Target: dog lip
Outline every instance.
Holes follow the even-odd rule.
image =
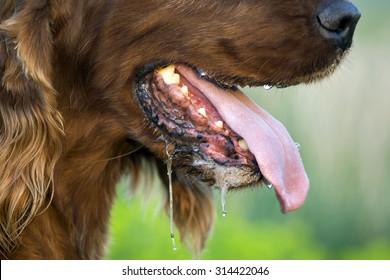
[[[214,84],[223,89],[227,89],[236,90],[238,89],[237,85],[234,83],[229,83],[225,82],[221,79],[220,79],[213,77],[213,75],[208,73],[207,71],[201,68],[197,67],[192,67],[190,66],[189,68],[193,69],[201,78],[206,80],[209,82]],[[226,80],[230,79],[228,78],[224,79]]]
[[[220,74],[218,75],[214,75],[209,73],[205,70],[201,68],[197,67],[193,67],[189,66],[189,68],[191,68],[198,74],[200,78],[205,79],[223,89],[239,90],[238,89],[238,85],[243,86],[255,87],[260,86],[271,89],[271,88],[275,87],[279,89],[290,87],[292,85],[290,85],[286,83],[267,83],[260,81],[242,82],[238,81],[232,82],[224,82],[233,79],[231,78]],[[240,78],[243,80],[246,78]]]
[[[291,82],[285,81],[281,82],[273,81],[263,81],[252,78],[244,77],[231,77],[220,72],[211,72],[200,67],[194,65],[190,63],[184,63],[185,66],[193,70],[198,76],[219,87],[225,89],[238,90],[238,86],[245,87],[245,86],[254,87],[264,87],[268,85],[273,88],[274,87],[281,89],[289,87],[298,84],[298,82]],[[165,67],[172,64],[179,65],[180,63],[176,64],[171,61],[163,60],[155,60],[144,64],[136,70],[135,79],[137,81],[141,80],[147,74],[155,71],[156,69]]]

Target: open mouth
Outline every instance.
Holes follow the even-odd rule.
[[[153,125],[160,131],[167,142],[175,144],[174,155],[178,167],[186,167],[191,171],[195,172],[199,178],[219,187],[230,188],[252,185],[263,180],[266,184],[274,187],[283,212],[296,210],[304,203],[309,186],[309,182],[302,163],[297,147],[284,126],[261,107],[252,102],[235,84],[226,83],[221,79],[214,79],[204,71],[181,64],[177,65],[171,65],[161,67],[156,67],[148,71],[142,71],[137,80],[136,91],[142,107],[146,115]]]

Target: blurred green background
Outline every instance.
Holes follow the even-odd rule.
[[[353,50],[334,76],[314,85],[266,91],[261,88],[247,92],[255,100],[285,124],[294,140],[301,144],[301,155],[311,182],[311,188],[305,205],[298,211],[284,215],[280,213],[278,203],[274,193],[266,188],[229,193],[227,203],[229,215],[225,218],[218,214],[214,233],[209,240],[201,259],[390,259],[390,53],[390,1],[386,0],[354,1],[362,12],[362,17],[356,31]],[[156,182],[151,195],[146,200],[142,191],[136,195],[130,194],[125,180],[118,188],[118,198],[111,220],[111,240],[107,258],[112,259],[192,259],[191,254],[180,244],[178,251],[172,251],[168,217],[162,209],[162,194]],[[219,192],[215,190],[216,211],[220,214]]]

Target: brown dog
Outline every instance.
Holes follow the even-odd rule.
[[[224,190],[252,185],[262,181],[275,187],[283,212],[295,210],[303,204],[308,188],[308,180],[295,145],[285,128],[270,115],[247,98],[237,87],[271,85],[281,87],[313,82],[332,73],[350,47],[359,12],[351,3],[343,0],[270,1],[264,0],[217,0],[211,1],[145,0],[141,1],[109,0],[2,0],[0,11],[0,219],[0,249],[2,258],[41,259],[93,259],[103,257],[107,235],[107,226],[115,194],[115,185],[124,173],[129,172],[135,177],[151,169],[157,170],[168,189],[165,163],[173,162],[173,217],[184,241],[197,252],[201,251],[214,222],[214,213],[209,186],[217,186]]]

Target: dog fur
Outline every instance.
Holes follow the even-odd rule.
[[[321,5],[328,1],[319,0],[301,1],[235,0],[196,1],[188,0],[145,0],[141,1],[113,0],[2,0],[0,11],[0,170],[0,254],[2,258],[23,259],[96,259],[104,256],[107,241],[110,213],[115,197],[115,186],[123,174],[131,174],[135,181],[146,172],[158,172],[166,189],[166,143],[157,140],[159,135],[147,120],[134,94],[135,80],[139,67],[154,61],[187,63],[227,77],[237,77],[236,82],[240,85],[281,84],[291,85],[311,82],[330,74],[345,54],[320,34],[310,20]],[[174,219],[183,240],[195,252],[201,252],[215,220],[210,188],[202,183],[189,179],[181,169],[175,169],[173,176],[174,202]]]

